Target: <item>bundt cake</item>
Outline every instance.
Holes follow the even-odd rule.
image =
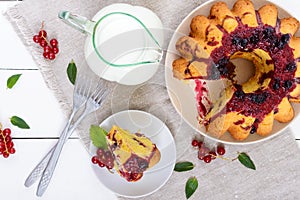
[[[107,139],[109,148],[114,156],[115,162],[115,170],[123,177],[129,182],[133,182],[137,181],[142,178],[144,171],[152,167],[159,162],[161,156],[159,151],[155,144],[153,144],[149,138],[140,133],[131,134],[131,133],[117,126],[113,126],[107,135]]]
[[[279,19],[277,7],[269,3],[256,10],[251,0],[236,0],[231,11],[225,2],[217,2],[212,6],[208,17],[201,15],[193,17],[190,24],[190,35],[181,37],[176,43],[176,47],[181,57],[172,62],[173,76],[178,79],[196,80],[196,93],[202,80],[214,80],[227,79],[229,83],[218,99],[212,101],[209,108],[205,114],[199,115],[199,122],[205,125],[207,132],[216,137],[220,137],[227,131],[237,140],[244,140],[251,134],[256,133],[262,136],[270,134],[272,130],[274,119],[280,122],[288,122],[294,118],[294,112],[290,102],[300,102],[300,38],[295,36],[299,26],[299,21],[291,17]],[[231,65],[231,59],[240,58],[251,61],[255,67],[255,74],[245,83],[239,84],[233,78],[235,69]],[[197,95],[197,100],[200,105],[201,97]]]

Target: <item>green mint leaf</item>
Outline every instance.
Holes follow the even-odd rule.
[[[178,162],[180,163],[176,163],[174,170],[175,171],[180,172],[192,170],[194,168],[194,164],[190,162]]]
[[[70,81],[74,86],[76,78],[77,73],[77,69],[76,64],[75,65],[73,58],[70,63],[68,65],[67,70],[67,74]]]
[[[94,146],[98,148],[107,149],[106,135],[108,134],[105,130],[100,127],[95,125],[91,125],[90,130],[90,137],[92,142]]]
[[[10,119],[10,120],[13,125],[18,127],[22,129],[30,129],[29,125],[21,118],[17,116],[12,116]]]
[[[251,169],[256,170],[256,168],[252,160],[251,159],[246,153],[242,152],[243,153],[239,153],[238,158],[238,159],[241,163],[242,164],[246,167]]]
[[[198,179],[197,181],[196,177],[191,177],[191,179],[190,177],[186,183],[185,189],[185,193],[186,197],[188,199],[191,197],[198,187]]]
[[[7,80],[7,88],[11,89],[17,82],[20,77],[22,74],[17,74],[10,76]]]

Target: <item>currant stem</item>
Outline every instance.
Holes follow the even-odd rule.
[[[42,31],[42,33],[41,38],[45,40],[48,46],[51,46],[47,39],[44,35]],[[41,27],[40,31],[44,30],[44,24],[45,26],[44,21],[42,21],[41,26]]]
[[[4,138],[3,132],[4,131],[0,130],[2,139],[3,139],[4,144],[5,148],[6,149],[2,152],[4,153],[5,151],[8,155],[9,153],[7,145],[7,142],[5,140],[5,136]]]
[[[230,161],[234,161],[238,159],[238,157],[234,158],[228,158],[218,155],[216,156],[212,154],[208,154],[215,158],[219,158],[223,160]],[[239,154],[239,153],[238,152],[238,154]]]

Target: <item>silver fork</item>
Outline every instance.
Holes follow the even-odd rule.
[[[37,192],[37,196],[42,196],[43,194],[46,190],[49,184],[56,166],[58,160],[62,149],[64,144],[67,139],[68,134],[68,130],[67,132],[63,132],[57,144],[43,173],[38,186]],[[104,89],[102,85],[100,83],[96,88],[96,89],[87,100],[83,113],[79,116],[77,120],[71,128],[69,132],[73,132],[74,130],[83,119],[89,114],[97,110],[101,106],[103,101],[109,93],[111,91],[108,89]]]
[[[61,135],[65,134],[65,132],[68,132],[67,138],[68,137],[73,133],[67,130],[71,129],[70,128],[70,125],[75,115],[78,111],[78,110],[84,106],[87,101],[88,98],[91,91],[92,82],[89,78],[84,75],[78,75],[76,79],[73,95],[73,100],[72,113],[71,113],[68,121]],[[27,178],[24,185],[27,187],[31,186],[42,174],[45,168],[56,145],[55,145],[38,164],[32,171]]]

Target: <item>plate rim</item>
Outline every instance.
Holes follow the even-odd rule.
[[[182,20],[178,25],[176,28],[174,33],[171,38],[166,52],[165,65],[166,69],[165,70],[164,78],[165,78],[168,95],[173,106],[177,112],[191,128],[201,135],[210,139],[214,141],[224,143],[222,144],[237,145],[248,145],[260,143],[271,139],[281,134],[287,129],[288,129],[291,123],[300,115],[299,113],[295,115],[293,119],[285,126],[275,133],[271,134],[272,135],[265,136],[259,139],[251,141],[230,141],[222,140],[218,138],[212,136],[207,133],[203,132],[196,127],[182,115],[182,113],[176,105],[175,101],[172,97],[171,91],[170,90],[168,86],[169,86],[169,76],[168,74],[171,69],[172,72],[172,66],[168,66],[170,59],[170,55],[169,50],[175,48],[171,46],[176,38],[175,34],[177,33],[184,34],[181,32],[179,32],[179,30],[184,23],[183,22],[187,21],[190,17],[196,14],[198,10],[205,6],[214,2],[218,2],[220,0],[209,0],[199,5],[189,12]],[[266,3],[270,3],[274,5],[278,8],[280,9],[290,16],[293,17],[293,15],[287,10],[283,8],[275,2],[274,2],[270,0],[262,0]],[[259,0],[251,0],[255,5],[255,2],[263,2]],[[233,0],[229,2],[236,2],[236,0]],[[299,29],[296,34],[300,32],[300,29]],[[171,71],[171,75],[173,74]],[[196,106],[195,109],[197,109]]]

